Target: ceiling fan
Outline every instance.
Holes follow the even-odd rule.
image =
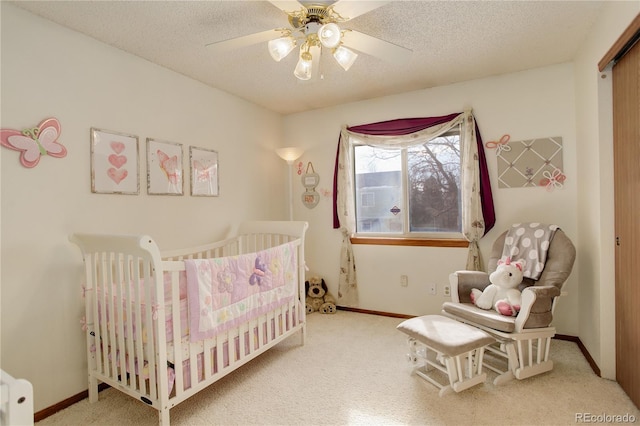
[[[310,80],[314,71],[318,69],[322,48],[329,49],[337,62],[346,72],[352,66],[358,55],[354,50],[377,57],[392,63],[404,61],[411,55],[412,50],[354,30],[343,29],[339,25],[390,2],[386,1],[347,0],[329,1],[315,0],[309,1],[283,0],[270,0],[269,2],[287,14],[291,28],[278,28],[218,42],[207,44],[214,52],[223,52],[268,41],[268,50],[274,60],[279,62],[299,45],[299,59],[293,74],[300,80]]]

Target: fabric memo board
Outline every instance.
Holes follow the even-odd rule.
[[[496,151],[498,166],[498,176],[499,188],[530,187],[536,187],[544,184],[540,183],[550,174],[563,172],[562,137],[551,137],[537,139],[509,142],[507,147]]]

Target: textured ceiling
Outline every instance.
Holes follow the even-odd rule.
[[[413,50],[407,63],[391,64],[362,53],[347,73],[328,55],[323,55],[320,68],[324,78],[303,82],[292,75],[298,57],[293,53],[278,63],[272,60],[264,43],[220,53],[213,52],[206,44],[289,25],[286,14],[267,1],[18,1],[13,4],[50,20],[187,76],[280,113],[287,114],[522,70],[570,61],[586,36],[604,1],[393,1],[340,25]]]

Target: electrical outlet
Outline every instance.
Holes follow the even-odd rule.
[[[444,295],[446,296],[450,296],[450,288],[449,286],[445,286],[444,289]]]
[[[408,276],[406,275],[401,275],[400,280],[400,285],[403,287],[407,287],[408,285]]]
[[[437,286],[434,282],[433,284],[429,284],[428,290],[430,295],[436,295],[437,293]]]

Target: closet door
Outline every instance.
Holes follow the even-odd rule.
[[[638,42],[613,66],[613,111],[614,133],[615,222],[616,242],[616,281],[615,285],[616,321],[616,379],[638,408],[640,405],[640,370],[637,363],[640,358],[640,190],[640,42]]]

